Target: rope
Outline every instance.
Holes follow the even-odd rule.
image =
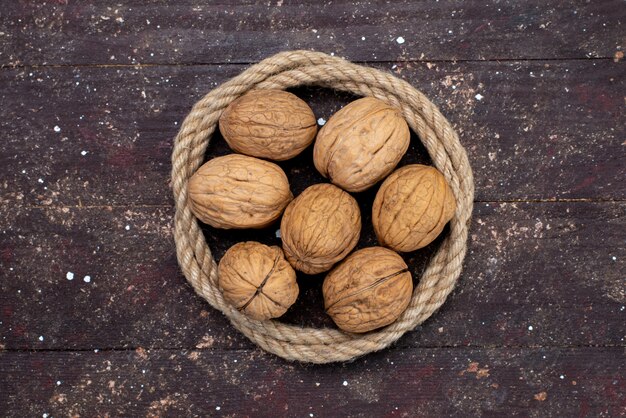
[[[196,103],[184,121],[176,138],[172,156],[172,184],[176,207],[174,232],[178,261],[185,276],[196,292],[228,317],[233,326],[265,350],[289,360],[316,363],[326,363],[351,360],[363,355],[383,349],[426,320],[441,306],[453,288],[460,274],[467,246],[468,228],[473,206],[474,182],[467,155],[450,123],[426,97],[406,82],[382,71],[353,64],[342,59],[311,51],[289,51],[279,53],[252,66],[237,76],[213,90]],[[303,85],[316,85],[349,92],[358,95],[376,97],[400,109],[412,130],[417,133],[427,149],[434,164],[444,175],[453,191],[458,208],[450,224],[450,232],[430,261],[413,293],[409,306],[397,321],[386,327],[370,333],[359,335],[347,333],[334,329],[316,329],[284,324],[276,320],[258,321],[246,317],[225,301],[217,285],[217,266],[196,219],[192,214],[188,203],[187,184],[190,177],[203,162],[206,149],[222,112],[231,102],[251,89],[285,89]]]

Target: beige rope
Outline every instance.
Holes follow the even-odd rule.
[[[234,78],[213,90],[195,104],[183,123],[176,139],[172,157],[172,183],[176,206],[175,221],[175,237],[178,260],[184,274],[197,293],[228,317],[234,326],[262,348],[286,359],[305,362],[322,363],[351,360],[359,356],[385,348],[431,316],[442,304],[453,288],[460,274],[466,250],[469,223],[472,211],[474,187],[472,173],[466,154],[449,122],[427,98],[409,84],[385,72],[353,64],[342,59],[311,51],[290,51],[277,54],[249,68]],[[414,292],[409,307],[396,322],[377,331],[361,335],[351,334],[333,329],[316,329],[284,324],[278,321],[257,321],[247,318],[225,302],[217,286],[217,272],[216,263],[187,201],[187,184],[190,177],[202,163],[206,149],[222,111],[235,99],[251,89],[285,89],[302,85],[316,85],[349,92],[359,95],[376,97],[400,109],[413,131],[417,133],[427,149],[434,164],[445,176],[456,196],[457,210],[451,222],[450,233],[430,261]]]

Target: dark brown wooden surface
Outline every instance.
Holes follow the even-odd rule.
[[[623,347],[565,349],[543,348],[416,348],[411,350],[392,348],[352,363],[339,365],[311,366],[285,362],[259,350],[160,350],[59,352],[53,351],[44,353],[10,352],[0,356],[3,378],[0,384],[4,398],[23,416],[173,416],[216,416],[311,417],[344,416],[369,418],[379,417],[450,416],[454,417],[493,416],[619,417],[626,413],[626,366]],[[45,401],[33,402],[34,396]]]
[[[246,66],[220,66],[92,67],[9,69],[0,72],[3,129],[5,145],[0,152],[7,187],[0,190],[0,197],[11,202],[19,200],[28,205],[163,205],[172,202],[168,183],[172,139],[191,104],[216,85],[235,75]],[[477,199],[483,201],[518,200],[583,199],[613,200],[626,198],[624,159],[624,89],[623,64],[607,60],[535,61],[451,63],[406,63],[378,65],[413,83],[433,99],[459,130],[475,171]],[[327,118],[351,97],[319,89],[302,89],[298,93],[312,105],[317,116]],[[223,146],[218,152],[228,152]]]
[[[3,236],[2,261],[8,267],[0,296],[4,349],[60,350],[117,349],[138,347],[194,348],[209,338],[217,348],[251,349],[253,345],[232,329],[222,315],[214,311],[187,286],[177,267],[171,228],[172,208],[13,208],[0,213],[10,226]],[[623,226],[626,221],[626,202],[584,203],[477,203],[468,256],[461,282],[441,311],[416,332],[407,335],[397,344],[408,347],[469,346],[574,346],[623,344],[626,333],[623,275],[626,257]],[[319,326],[333,326],[323,314],[319,281],[302,279],[303,296],[286,318],[293,322]],[[268,233],[219,235],[219,242],[212,232],[207,238],[217,257],[237,241],[250,238],[279,243],[272,228]],[[419,252],[413,265],[413,274],[419,278],[423,252]],[[367,221],[364,235],[371,238],[371,228]],[[71,282],[65,278],[68,271],[76,276]],[[91,277],[90,284],[83,281],[85,274]]]
[[[626,151],[623,53],[626,9],[621,1],[507,1],[365,2],[225,1],[217,3],[124,0],[91,4],[69,0],[5,2],[0,3],[0,367],[0,416],[407,416],[622,416],[626,414],[626,185]],[[168,180],[172,139],[190,106],[209,90],[265,56],[294,47],[316,49],[375,66],[409,81],[433,100],[458,129],[476,176],[476,202],[467,258],[459,284],[439,312],[389,349],[346,364],[315,366],[288,363],[258,349],[230,326],[225,317],[194,294],[177,267],[172,234],[173,205]],[[320,278],[299,277],[302,295],[283,320],[307,326],[334,326],[321,311]],[[354,97],[312,87],[293,91],[312,105],[317,117],[327,118]],[[225,233],[206,227],[205,236],[218,259],[230,245],[244,238],[276,243],[275,228],[253,233]],[[309,150],[294,161],[283,163],[295,193],[322,178],[312,169]],[[373,243],[368,211],[375,190],[357,195],[365,218],[361,247]],[[406,258],[416,280],[438,242]],[[429,162],[417,137],[403,162]],[[218,134],[206,157],[230,152]]]
[[[314,49],[360,61],[429,60],[489,60],[531,58],[569,59],[613,57],[618,47],[623,47],[624,6],[621,0],[587,1],[583,0],[471,1],[450,0],[428,1],[296,1],[292,0],[199,2],[192,0],[176,1],[108,0],[89,3],[66,0],[55,0],[45,3],[32,1],[4,2],[0,27],[4,46],[0,47],[0,63],[9,66],[39,64],[55,65],[100,64],[146,64],[249,63],[285,49]]]

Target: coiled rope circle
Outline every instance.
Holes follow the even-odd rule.
[[[210,92],[195,104],[183,123],[176,138],[172,156],[172,184],[176,207],[174,235],[179,263],[185,276],[196,292],[228,317],[235,327],[263,349],[286,359],[315,363],[325,363],[351,360],[359,356],[385,348],[431,316],[443,303],[458,279],[467,247],[468,227],[472,211],[474,188],[472,172],[466,154],[449,122],[425,96],[406,82],[384,72],[354,64],[339,58],[313,51],[290,51],[279,53],[260,62]],[[259,321],[249,319],[226,302],[217,286],[217,266],[198,223],[188,204],[187,184],[190,177],[203,162],[205,152],[223,110],[234,100],[251,89],[285,89],[302,85],[315,85],[380,99],[400,109],[412,130],[418,134],[436,167],[444,174],[456,198],[457,210],[450,224],[450,232],[430,261],[414,291],[409,307],[395,323],[376,331],[361,335],[351,334],[334,329],[317,329],[285,324],[275,320]]]

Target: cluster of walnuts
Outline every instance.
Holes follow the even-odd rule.
[[[350,332],[365,332],[393,323],[409,305],[413,287],[411,273],[399,253],[414,251],[431,243],[440,233],[455,211],[455,199],[442,174],[433,167],[414,164],[393,171],[409,147],[410,135],[409,127],[398,110],[375,98],[363,98],[350,103],[331,117],[318,133],[315,116],[307,104],[291,93],[275,90],[257,90],[244,95],[230,104],[220,118],[219,128],[228,145],[237,153],[212,159],[199,168],[189,181],[188,192],[192,212],[203,222],[217,228],[265,228],[282,217],[280,225],[282,248],[254,242],[237,243],[226,252],[218,266],[219,286],[226,300],[251,318],[261,320],[279,317],[295,302],[299,292],[295,269],[307,274],[328,273],[323,284],[325,310],[342,330]],[[294,199],[286,175],[279,166],[266,160],[282,161],[293,158],[315,141],[313,155],[315,168],[331,182],[310,186]],[[361,192],[383,180],[374,200],[372,211],[373,226],[380,245],[352,252],[359,239],[361,228],[361,215],[356,200],[347,192]]]

